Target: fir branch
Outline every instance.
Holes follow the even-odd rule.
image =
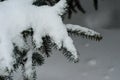
[[[43,52],[41,53],[46,53],[44,54],[48,57],[50,57],[51,52],[52,48],[52,44],[51,39],[49,36],[46,36],[42,38],[43,42],[41,48],[39,49]]]
[[[74,58],[72,53],[65,48],[63,47],[59,50],[62,51],[63,54],[67,59],[68,60],[71,62],[74,62],[75,63],[79,62],[79,58],[77,59]],[[79,52],[78,55],[79,57]]]
[[[41,65],[44,64],[44,57],[40,54],[36,52],[34,54],[33,52],[32,59],[33,66],[37,65]]]
[[[93,0],[95,9],[97,10],[98,8],[98,0]]]
[[[39,6],[46,5],[47,5],[47,4],[46,0],[35,0],[37,1],[33,2],[33,5]]]
[[[30,28],[26,30],[25,30],[20,34],[22,34],[24,39],[25,39],[29,36],[33,36],[33,30],[34,29]]]
[[[32,79],[35,80],[37,79],[37,71],[36,71],[36,67],[37,65],[42,65],[44,63],[44,59],[43,56],[38,53],[37,52],[32,55],[32,70],[33,70]],[[36,56],[40,56],[40,57],[36,57]],[[36,60],[35,58],[37,58]],[[39,58],[42,57],[42,58]],[[35,60],[34,59],[35,59]]]
[[[103,38],[100,33],[97,32],[93,30],[83,27],[82,27],[78,25],[67,24],[66,26],[69,34],[73,35],[82,36],[84,38],[90,39],[93,40],[99,41]]]
[[[14,45],[14,49],[13,53],[14,51],[14,56],[13,56],[15,59],[15,63],[13,64],[14,70],[15,72],[19,67],[20,65],[24,65],[27,60],[27,58],[25,58],[26,55],[28,51],[24,50],[22,51],[21,52],[15,44]]]
[[[0,76],[0,80],[7,80],[8,78],[8,76]]]
[[[76,0],[69,0],[68,2],[69,8],[68,6],[68,10],[70,10],[74,12],[76,12],[78,11],[74,8],[78,5],[76,5]],[[75,1],[75,2],[74,3],[74,1]]]
[[[5,80],[5,76],[0,76],[0,80]]]
[[[69,30],[68,29],[68,33],[71,35],[83,36],[81,37],[92,40],[100,41],[103,37],[100,35],[94,34],[96,35],[91,35],[84,33],[86,32],[81,32],[78,30],[73,30],[75,31]]]
[[[77,12],[76,8],[82,12],[85,13],[85,11],[82,6],[80,1],[78,0],[68,0],[69,9],[70,9],[75,12]]]
[[[0,0],[0,2],[6,1],[4,0]]]
[[[82,6],[79,0],[77,0],[75,1],[76,5],[75,5],[78,9],[79,10],[84,13],[85,13],[85,11]]]
[[[0,80],[13,80],[13,77],[12,79],[13,76],[0,76]]]

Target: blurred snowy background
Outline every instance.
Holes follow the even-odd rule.
[[[46,59],[46,63],[40,67],[38,69],[38,80],[120,80],[120,37],[120,0],[99,0],[99,7],[98,11],[95,11],[93,6],[92,4],[92,0],[81,0],[81,3],[86,11],[86,14],[79,12],[75,14],[74,13],[72,17],[70,20],[66,19],[65,20],[64,22],[67,23],[71,23],[89,27],[101,33],[103,36],[104,37],[102,41],[98,42],[97,42],[90,40],[83,39],[82,37],[72,37],[75,45],[80,54],[80,62],[76,64],[68,62],[61,52],[55,50],[54,49],[53,54],[50,58]],[[18,73],[15,76],[15,80],[22,80],[20,75],[22,74]]]

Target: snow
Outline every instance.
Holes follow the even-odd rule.
[[[105,75],[104,80],[109,80],[110,78],[110,76],[106,76]]]
[[[25,65],[25,71],[26,69],[25,74],[25,76],[29,77],[27,78],[32,77],[32,72],[33,74],[32,67],[32,52],[34,51],[30,51],[27,53],[27,57],[28,59]]]
[[[92,59],[88,61],[88,65],[93,66],[95,66],[97,63],[98,62],[94,59]]]
[[[83,78],[84,77],[87,77],[89,75],[87,74],[89,73],[86,72],[82,73]]]
[[[54,6],[53,7],[49,6],[44,6],[38,7],[31,4],[32,2],[32,0],[7,0],[5,1],[0,3],[0,56],[0,71],[0,75],[4,75],[6,67],[10,70],[12,69],[12,64],[14,63],[13,54],[13,48],[14,50],[13,43],[14,43],[18,46],[21,51],[23,47],[24,48],[29,47],[32,45],[24,46],[26,45],[21,35],[21,32],[30,28],[32,28],[34,32],[33,39],[35,42],[36,48],[37,48],[41,47],[42,41],[42,39],[41,38],[46,35],[49,35],[54,43],[56,44],[58,49],[61,49],[62,46],[72,53],[72,57],[76,60],[78,60],[79,57],[78,56],[77,51],[73,43],[73,40],[68,36],[67,29],[78,30],[82,31],[80,32],[85,32],[86,35],[91,35],[100,34],[90,29],[86,28],[76,25],[69,24],[65,25],[62,21],[62,19],[60,15],[64,14],[66,10],[64,9],[67,7],[66,0],[61,0]],[[31,47],[27,54],[28,60],[25,66],[27,76],[32,73],[31,68],[32,61],[31,58],[32,52]]]
[[[114,67],[110,67],[112,68],[109,68],[109,72],[113,72],[115,70]]]
[[[83,45],[86,47],[89,47],[90,45],[91,44],[87,43]]]

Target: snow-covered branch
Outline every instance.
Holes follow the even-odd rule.
[[[24,76],[31,77],[32,73],[34,72],[33,68],[33,64],[35,63],[39,65],[43,64],[44,60],[43,54],[47,55],[48,58],[50,56],[49,52],[51,52],[51,47],[56,46],[56,49],[61,50],[62,50],[64,55],[70,60],[74,62],[78,62],[79,60],[78,52],[77,51],[75,47],[72,39],[68,34],[68,32],[71,32],[75,34],[82,35],[87,37],[93,38],[97,40],[101,40],[102,38],[100,34],[94,31],[87,28],[81,27],[77,25],[67,24],[66,26],[63,22],[61,17],[66,11],[67,4],[66,0],[61,0],[56,4],[53,6],[52,7],[47,5],[45,6],[40,6],[40,7],[32,5],[32,0],[7,0],[5,1],[0,3],[0,75],[9,75],[10,71],[16,69],[20,66],[22,65],[24,69],[23,70]],[[6,68],[7,68],[8,72],[6,72]]]
[[[102,38],[101,34],[95,31],[81,26],[77,25],[70,24],[66,24],[66,27],[69,33],[71,34],[78,35],[79,37],[79,35],[84,37],[90,39],[98,41],[100,41]]]

